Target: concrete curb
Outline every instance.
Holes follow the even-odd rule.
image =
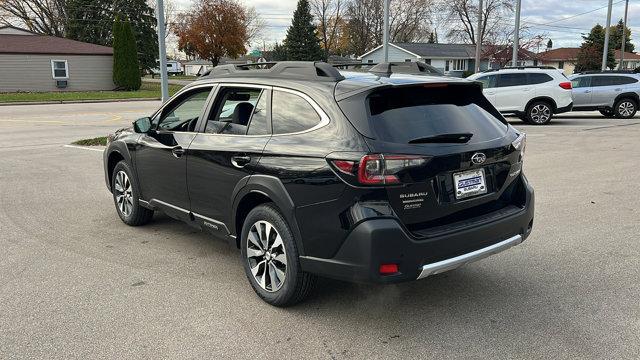
[[[149,101],[159,101],[162,99],[158,98],[142,98],[120,99],[105,99],[83,100],[67,100],[45,101],[23,102],[0,102],[0,106],[26,105],[39,105],[62,104],[92,103],[120,102],[126,102]]]

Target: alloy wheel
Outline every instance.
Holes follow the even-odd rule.
[[[118,209],[124,217],[128,217],[131,213],[133,208],[133,199],[131,183],[125,171],[119,171],[116,175],[114,186],[116,202]]]
[[[630,101],[624,101],[619,104],[618,108],[618,112],[621,116],[625,117],[629,117],[634,113],[635,109],[635,104]]]
[[[261,288],[269,292],[274,292],[280,289],[284,283],[286,276],[286,271],[287,263],[285,246],[280,235],[274,226],[270,223],[266,221],[258,221],[251,226],[248,235],[246,253],[248,264],[251,272],[255,280]]]
[[[547,105],[541,104],[537,104],[531,109],[530,113],[530,117],[533,122],[538,123],[544,123],[548,121],[551,116],[551,110]]]

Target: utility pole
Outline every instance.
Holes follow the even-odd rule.
[[[481,53],[482,41],[482,18],[483,0],[479,0],[478,13],[478,23],[476,31],[477,33],[476,47],[475,62],[475,73],[480,72]]]
[[[514,34],[513,45],[512,64],[513,68],[517,66],[518,59],[519,39],[520,18],[521,12],[521,0],[517,0],[516,9],[516,14]]]
[[[161,93],[162,103],[166,102],[169,98],[168,87],[166,54],[165,39],[164,9],[163,0],[158,0],[157,3],[156,15],[157,21],[158,38],[159,52],[159,68],[161,79]]]
[[[607,67],[607,62],[610,33],[612,7],[612,4],[613,0],[609,0],[607,18],[605,32],[605,38],[603,52],[601,71],[605,71]]]
[[[383,0],[384,4],[383,8],[384,15],[383,13],[384,19],[383,24],[383,46],[384,58],[384,62],[388,62],[388,58],[389,56],[388,51],[389,44],[388,46],[389,38],[388,40],[389,32],[389,4],[390,0]]]
[[[626,34],[626,28],[627,22],[628,8],[629,0],[626,0],[624,18],[623,25],[621,49],[620,64],[619,68],[620,70],[624,70],[624,58],[625,48],[626,38],[625,40]]]

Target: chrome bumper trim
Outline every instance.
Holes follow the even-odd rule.
[[[433,275],[455,269],[466,264],[476,261],[508,249],[521,243],[523,239],[521,235],[515,235],[513,237],[492,245],[472,252],[448,259],[425,265],[421,267],[421,272],[417,279],[421,279]]]

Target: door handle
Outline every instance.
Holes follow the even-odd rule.
[[[181,146],[177,146],[173,148],[172,149],[172,153],[174,157],[179,158],[185,153],[185,151]]]
[[[616,88],[615,91],[622,91],[622,88]]]
[[[231,159],[231,161],[232,165],[238,168],[242,168],[248,164],[251,160],[251,157],[247,156],[233,156]]]
[[[589,94],[587,93],[591,93],[591,90],[585,90],[584,93]]]

